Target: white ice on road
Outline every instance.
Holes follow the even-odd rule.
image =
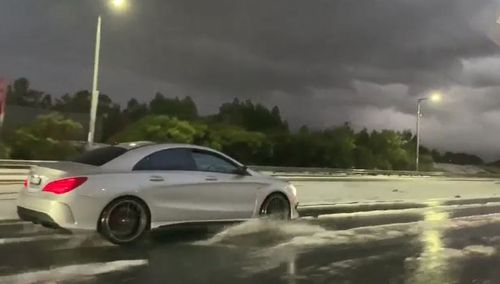
[[[35,271],[12,275],[2,276],[0,278],[0,283],[22,284],[39,283],[56,283],[61,281],[76,280],[84,280],[101,274],[125,270],[136,267],[143,266],[148,264],[148,260],[142,259],[136,260],[124,260],[108,262],[83,264],[64,266],[59,267],[46,270]]]
[[[74,236],[68,235],[43,235],[39,236],[24,237],[10,238],[0,238],[0,245],[10,244],[21,243],[29,242],[42,241],[63,240],[67,240],[72,238]]]

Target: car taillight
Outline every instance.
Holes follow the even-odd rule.
[[[50,182],[44,186],[43,191],[47,192],[51,192],[57,194],[61,194],[69,192],[73,190],[84,183],[88,178],[86,177],[73,177],[69,178],[66,178]]]

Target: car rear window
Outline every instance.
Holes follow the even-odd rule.
[[[99,166],[103,165],[108,162],[127,152],[127,149],[120,147],[115,146],[106,147],[100,148],[86,152],[75,158],[72,161],[89,165]]]

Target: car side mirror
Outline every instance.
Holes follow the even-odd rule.
[[[240,175],[248,175],[248,167],[246,166],[242,166],[238,167],[235,171],[235,174]]]

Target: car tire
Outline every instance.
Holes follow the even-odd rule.
[[[146,204],[141,199],[130,197],[123,197],[113,201],[105,207],[100,216],[98,224],[98,232],[105,238],[112,243],[119,245],[129,245],[137,243],[146,235],[150,228],[150,213]]]
[[[280,193],[272,193],[265,199],[260,208],[259,215],[264,218],[269,218],[275,220],[291,220],[291,210],[290,203],[288,199],[284,194]]]

